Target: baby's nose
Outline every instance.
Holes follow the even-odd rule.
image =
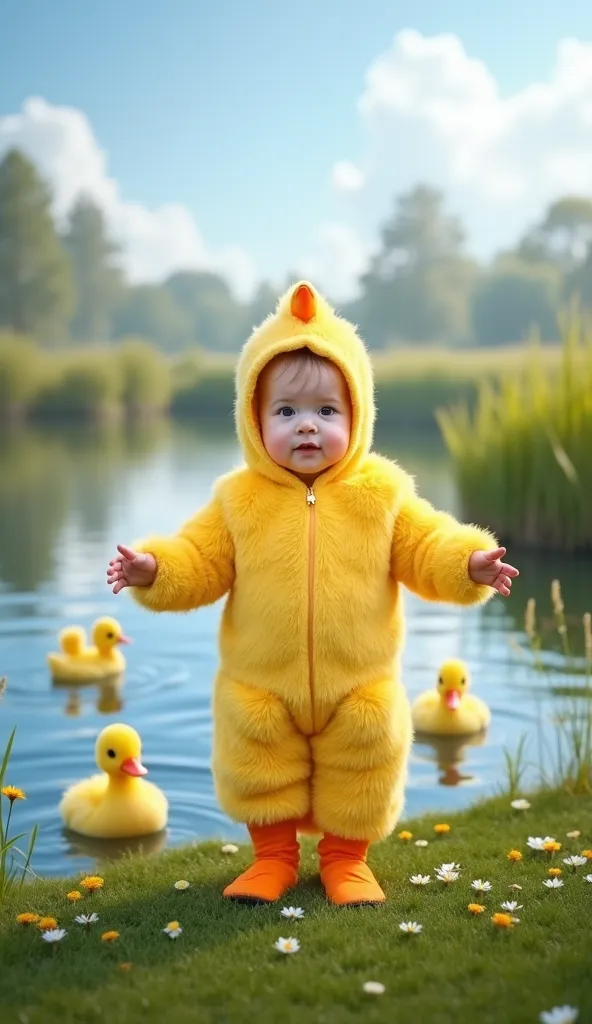
[[[313,419],[305,419],[300,423],[299,428],[299,432],[304,433],[313,433],[317,432],[317,427]]]

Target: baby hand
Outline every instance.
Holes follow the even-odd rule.
[[[519,570],[509,564],[504,563],[500,560],[506,553],[506,549],[502,547],[491,551],[478,550],[472,553],[469,562],[469,574],[472,581],[478,584],[491,586],[501,595],[506,597],[510,594],[512,579],[519,575]]]
[[[157,570],[157,561],[151,553],[139,553],[123,545],[117,545],[117,549],[120,554],[110,561],[107,573],[107,581],[108,585],[114,584],[112,593],[117,594],[126,587],[149,587],[155,581]]]

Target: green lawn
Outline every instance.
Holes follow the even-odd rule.
[[[104,889],[71,906],[65,897],[76,881],[36,881],[4,909],[0,926],[0,1020],[22,1024],[107,1020],[110,1024],[216,1022],[343,1024],[355,1020],[425,1024],[521,1024],[538,1020],[542,1010],[567,1003],[580,1008],[579,1024],[592,1021],[592,885],[582,878],[592,867],[573,870],[562,863],[563,856],[592,847],[592,798],[548,792],[533,796],[531,810],[518,813],[501,797],[445,820],[452,826],[449,836],[438,838],[433,834],[434,816],[404,823],[416,837],[430,840],[424,850],[395,837],[373,850],[371,862],[389,897],[385,907],[341,910],[327,905],[319,883],[312,843],[305,846],[301,883],[284,902],[304,907],[306,916],[296,923],[282,919],[279,905],[253,908],[228,903],[221,898],[222,887],[250,860],[247,845],[236,855],[222,855],[219,844],[207,843],[148,858],[129,858],[104,868]],[[15,924],[16,914],[28,910],[56,917],[69,934],[54,950],[34,928]],[[511,932],[495,929],[490,919],[502,900],[514,898],[524,905]],[[535,854],[527,849],[526,837],[550,834],[563,844],[559,855]],[[461,879],[446,888],[434,879],[434,867],[451,860],[461,863]],[[301,939],[301,952],[284,957],[272,947],[277,937],[292,935]],[[542,884],[551,863],[563,868],[564,889],[548,892]],[[90,932],[73,923],[76,915],[94,910],[101,916]],[[483,899],[475,896],[469,884],[475,878],[489,879],[494,889]],[[418,920],[425,928],[420,936],[403,936],[400,921]],[[173,942],[161,931],[171,919],[179,920],[184,933]],[[380,997],[366,994],[361,987],[366,980],[380,981],[387,989]],[[417,890],[407,879],[419,871],[433,876],[429,886]],[[487,911],[475,919],[468,914],[468,903],[485,902]],[[101,942],[100,935],[109,928],[121,933],[112,946]],[[512,865],[505,856],[512,846],[523,852],[522,862]],[[186,892],[176,892],[172,884],[183,877],[192,883]],[[565,838],[572,829],[582,830],[579,840]],[[514,894],[508,886],[515,881],[524,887]]]

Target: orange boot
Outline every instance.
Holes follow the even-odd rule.
[[[286,821],[265,826],[253,825],[248,826],[254,849],[255,858],[253,864],[223,891],[224,896],[243,903],[266,903],[276,901],[298,881],[299,851],[295,821]]]
[[[345,839],[326,832],[318,845],[321,878],[328,898],[334,904],[343,906],[352,905],[372,905],[383,903],[386,897],[366,862],[369,843],[364,840]]]

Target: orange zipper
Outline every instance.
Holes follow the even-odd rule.
[[[311,704],[311,710],[312,732],[315,733],[315,719],[314,710],[315,698],[314,689],[313,644],[314,640],[313,631],[314,597],[314,579],[315,557],[316,527],[316,498],[313,490],[310,486],[307,490],[307,503],[310,508],[309,549],[308,574],[308,651],[309,685]]]

